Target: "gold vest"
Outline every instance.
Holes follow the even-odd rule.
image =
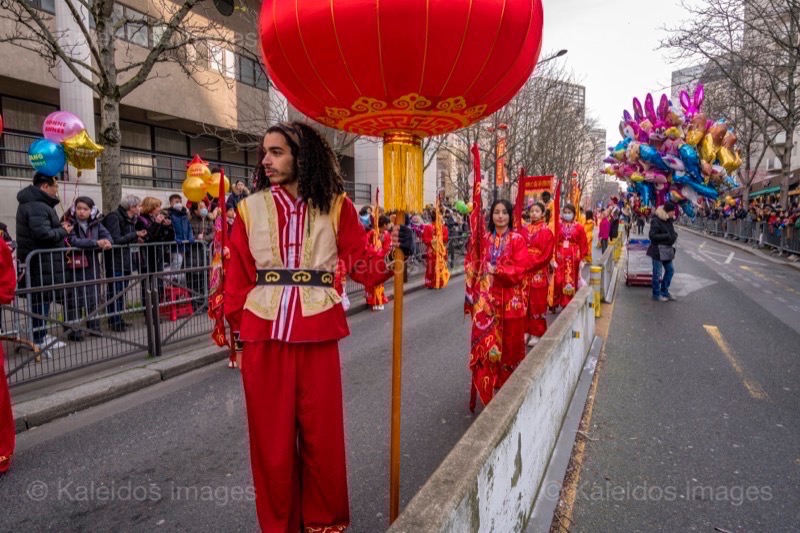
[[[282,262],[280,252],[278,215],[272,192],[268,189],[251,195],[238,203],[238,214],[247,231],[250,252],[255,261],[256,270],[285,268]],[[344,198],[344,194],[335,197],[328,215],[309,205],[307,206],[300,262],[300,269],[319,270],[335,272],[338,259],[337,240],[339,219]],[[274,285],[270,286],[255,286],[249,293],[243,308],[263,319],[273,321],[277,319],[278,311],[285,286]],[[328,310],[342,300],[334,288],[299,287],[302,316],[307,317],[316,315]]]

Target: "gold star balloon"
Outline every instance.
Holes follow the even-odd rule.
[[[101,154],[104,148],[94,142],[85,130],[81,130],[83,131],[64,141],[63,144],[69,163],[79,171],[78,174],[80,177],[80,171],[94,169],[97,157]]]

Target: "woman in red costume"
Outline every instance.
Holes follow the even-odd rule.
[[[442,222],[441,215],[438,209],[434,209],[433,214],[434,219],[431,224],[425,226],[422,235],[422,241],[427,247],[426,262],[425,285],[427,289],[441,289],[447,286],[450,276],[447,264],[447,245],[449,238],[448,229]]]
[[[0,477],[8,471],[15,446],[15,425],[12,411],[8,384],[5,376],[4,355],[0,345],[0,369],[3,373],[0,377]],[[9,304],[13,299],[16,286],[16,274],[10,249],[4,240],[0,238],[0,303]]]
[[[548,226],[545,220],[545,206],[540,201],[531,206],[530,213],[531,223],[522,227],[520,233],[526,237],[529,263],[529,269],[526,283],[528,298],[528,311],[526,327],[526,332],[529,336],[528,345],[533,347],[547,330],[546,314],[547,310],[548,285],[548,267],[552,258],[555,241],[553,233]]]
[[[578,289],[579,280],[584,263],[584,259],[587,254],[587,242],[585,229],[582,225],[575,222],[576,209],[573,205],[567,203],[562,210],[562,218],[556,244],[556,258],[552,265],[555,269],[554,286],[554,306],[566,307]]]
[[[470,368],[472,372],[472,391],[469,408],[474,412],[476,391],[485,406],[492,399],[525,356],[526,298],[522,285],[528,268],[528,253],[525,238],[512,229],[512,205],[506,200],[497,200],[492,205],[488,231],[484,234],[477,274],[479,280],[472,295],[472,322]]]
[[[386,229],[390,219],[384,215],[378,216],[378,227],[377,231],[374,229],[370,230],[367,235],[368,242],[375,252],[379,253],[383,256],[387,255],[391,247],[391,235]],[[373,311],[383,310],[386,303],[388,303],[388,299],[385,294],[384,283],[373,286],[365,286],[365,292],[367,305],[371,307]]]

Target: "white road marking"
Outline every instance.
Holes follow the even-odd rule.
[[[776,300],[782,303],[788,303],[787,300],[782,297],[778,296],[776,296]]]
[[[734,257],[735,253],[733,252],[732,251],[726,260],[725,259],[725,264],[730,264],[732,260]]]
[[[718,273],[722,278],[731,283],[735,282],[736,280],[731,276],[725,273],[719,272],[721,273]]]

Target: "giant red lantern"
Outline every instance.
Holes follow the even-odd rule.
[[[468,1],[424,0],[301,0],[291,1],[269,0],[262,2],[261,31],[262,50],[272,80],[295,108],[324,125],[358,134],[384,137],[385,208],[422,210],[422,159],[420,138],[449,132],[468,126],[504,106],[530,77],[540,50],[543,19],[541,0],[476,0]]]
[[[422,138],[454,131],[474,123],[505,105],[530,77],[540,51],[543,20],[541,0],[263,0],[260,24],[262,52],[271,78],[290,103],[307,116],[327,126],[357,134],[384,137],[384,208],[398,211],[398,221],[405,210],[420,211],[423,206],[423,175]],[[390,518],[393,522],[399,512],[400,413],[403,282],[403,253],[395,250],[394,317],[390,490]]]

